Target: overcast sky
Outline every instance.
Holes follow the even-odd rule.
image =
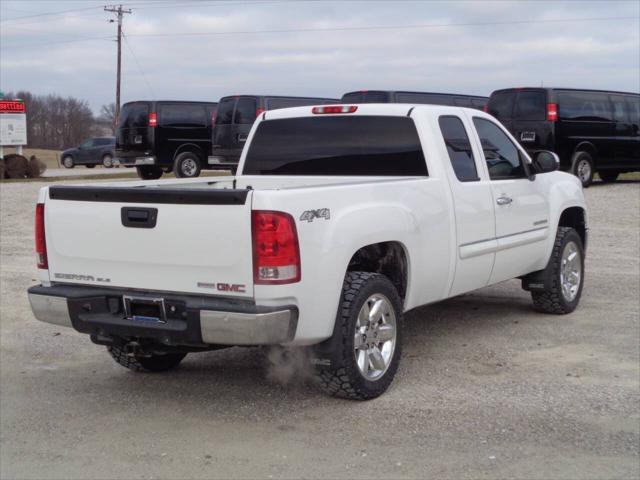
[[[216,100],[227,94],[254,93],[340,97],[344,92],[362,89],[414,90],[488,95],[494,89],[516,86],[558,86],[640,91],[640,1],[346,1],[150,0],[123,3],[134,12],[124,18],[122,102],[150,98]],[[94,111],[115,98],[116,60],[116,24],[108,22],[114,15],[103,11],[104,1],[0,1],[0,89],[5,92],[23,89],[38,94],[54,93],[87,99]]]

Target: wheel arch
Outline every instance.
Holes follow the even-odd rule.
[[[172,163],[174,163],[179,155],[186,152],[190,152],[196,154],[199,158],[201,160],[201,167],[205,165],[202,162],[207,162],[203,151],[201,147],[194,143],[186,143],[179,146],[175,151],[173,157]]]
[[[588,229],[587,224],[586,213],[585,209],[579,206],[570,206],[572,207],[565,208],[560,215],[557,227],[569,227],[575,229],[579,235],[583,243],[583,247],[586,252],[587,244]]]
[[[597,160],[598,152],[597,148],[592,142],[586,141],[582,141],[575,146],[573,150],[572,156],[579,152],[585,152],[590,154],[594,163],[594,167]]]
[[[405,245],[398,241],[386,241],[367,245],[360,248],[351,256],[345,273],[351,271],[362,271],[366,272],[379,273],[386,276],[393,283],[404,303],[408,291],[409,269],[409,257]]]

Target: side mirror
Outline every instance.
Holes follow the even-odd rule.
[[[550,151],[543,150],[535,152],[532,156],[533,164],[535,168],[537,173],[546,173],[555,171],[559,168],[560,160],[557,154]]]

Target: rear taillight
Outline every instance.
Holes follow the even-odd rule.
[[[153,112],[149,114],[149,126],[152,127],[156,127],[157,125],[157,114],[154,112]]]
[[[45,205],[41,203],[38,203],[36,208],[35,221],[35,246],[37,262],[37,267],[40,269],[48,269],[45,233],[45,220],[44,216],[45,210]]]
[[[549,121],[556,122],[558,119],[558,115],[557,104],[553,103],[549,103],[548,105],[547,103],[547,120]]]
[[[301,275],[300,257],[297,233],[294,218],[287,213],[274,211],[252,211],[252,220],[253,259],[254,277],[254,283],[259,284],[281,284],[294,283],[300,281]]]
[[[339,105],[335,106],[318,106],[312,108],[312,114],[333,114],[348,113],[352,113],[357,112],[358,106],[354,105]]]
[[[489,111],[489,109],[488,105],[484,105],[483,107],[483,111],[486,113],[490,112]]]
[[[256,118],[261,115],[261,114],[265,112],[265,109],[261,108],[258,108],[256,111]]]

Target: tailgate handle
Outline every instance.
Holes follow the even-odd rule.
[[[122,207],[121,212],[121,219],[123,226],[134,228],[154,228],[156,225],[158,213],[158,208],[126,207]]]

